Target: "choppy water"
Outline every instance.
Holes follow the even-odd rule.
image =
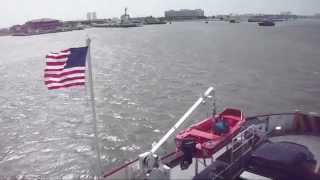
[[[280,23],[275,27],[261,27],[248,23],[232,24],[220,22],[205,23],[201,22],[184,22],[158,26],[150,26],[128,29],[96,29],[26,37],[0,37],[0,177],[36,177],[61,178],[86,177],[95,174],[95,157],[90,109],[85,90],[47,91],[42,81],[46,53],[84,44],[87,34],[92,38],[92,53],[94,72],[99,137],[101,141],[102,161],[105,168],[131,158],[145,150],[169,128],[199,96],[208,86],[213,85],[217,88],[219,110],[226,106],[241,108],[248,114],[301,110],[319,112],[320,106],[320,21],[305,20]]]

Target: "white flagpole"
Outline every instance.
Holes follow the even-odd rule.
[[[86,43],[88,48],[87,53],[88,71],[90,72],[88,72],[90,87],[91,104],[92,110],[93,120],[93,124],[95,143],[95,147],[97,155],[98,168],[99,178],[102,174],[102,169],[100,151],[98,134],[97,127],[97,122],[95,106],[95,100],[93,84],[93,77],[91,59],[91,52],[90,54],[91,48],[90,46],[91,40],[92,39],[88,38]]]

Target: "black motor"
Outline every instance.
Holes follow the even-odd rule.
[[[192,164],[193,154],[193,153],[195,150],[196,143],[195,142],[193,139],[186,139],[182,141],[181,146],[181,151],[183,152],[183,156],[181,161],[180,162],[180,166],[182,170],[186,169]]]

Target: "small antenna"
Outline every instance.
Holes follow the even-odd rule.
[[[216,92],[215,91],[217,90],[213,90],[212,94],[213,98],[212,96],[213,100],[213,105],[212,116],[213,118],[216,114],[216,110],[217,112],[216,107]]]
[[[89,46],[90,46],[91,40],[89,36],[88,35],[87,33],[86,35],[86,45]]]

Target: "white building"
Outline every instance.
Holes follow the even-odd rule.
[[[92,19],[91,14],[89,11],[87,14],[87,20],[91,21],[90,20]]]
[[[200,9],[190,10],[186,9],[183,9],[179,10],[170,10],[165,12],[165,17],[168,19],[195,19],[199,18],[204,17],[204,10]]]
[[[96,12],[88,12],[87,15],[87,20],[91,21],[92,20],[96,20],[97,18]]]
[[[92,20],[96,20],[97,18],[96,12],[92,12]]]

